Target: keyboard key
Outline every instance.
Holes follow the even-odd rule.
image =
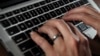
[[[31,52],[29,51],[27,52],[25,52],[24,55],[27,56],[33,56]]]
[[[15,24],[18,23],[18,22],[15,17],[11,17],[10,19],[9,17],[9,22],[10,20],[11,24]]]
[[[54,2],[53,5],[55,8],[59,7],[60,5],[56,2]]]
[[[24,8],[20,8],[21,12],[27,11],[27,7],[22,7]]]
[[[35,7],[32,5],[27,6],[28,9],[33,9]]]
[[[28,28],[26,26],[24,23],[22,23],[18,25],[19,29],[22,31]]]
[[[36,46],[36,44],[33,40],[29,40],[25,42],[20,44],[20,45],[17,46],[19,47],[21,51],[24,51],[31,48]]]
[[[25,19],[22,14],[18,15],[17,14],[16,19],[20,22],[25,20]]]
[[[77,7],[73,4],[70,4],[71,9],[75,8]]]
[[[8,17],[13,15],[13,13],[11,12],[7,12],[5,15]]]
[[[46,12],[50,10],[49,9],[47,6],[43,6],[42,9],[45,13]]]
[[[34,47],[32,50],[33,54],[36,56],[41,56],[42,55],[41,51],[38,47]]]
[[[66,11],[72,10],[71,9],[70,5],[66,5],[68,6],[65,6]]]
[[[47,5],[50,10],[53,10],[54,8],[55,7],[51,4],[49,4]]]
[[[57,15],[61,15],[62,13],[60,9],[56,9],[55,12]]]
[[[38,28],[39,27],[36,27],[31,29],[36,32],[37,32]]]
[[[0,16],[0,20],[5,18],[5,15],[1,14]]]
[[[69,2],[72,2],[76,0],[74,0],[69,0]]]
[[[28,30],[24,33],[28,36],[27,37],[31,38],[30,33],[33,31],[29,29],[30,30]]]
[[[31,14],[30,16],[29,12],[25,12],[24,14],[23,12],[23,17],[26,19],[30,19],[31,18]]]
[[[7,31],[9,35],[13,35],[19,32],[19,28],[18,30],[17,26],[14,26],[5,30]]]
[[[38,12],[38,14],[42,14],[43,12],[44,11],[40,8],[35,9],[36,12]]]
[[[34,4],[33,3],[34,7],[36,7],[40,6],[39,2]]]
[[[54,12],[56,11],[51,11],[50,14],[52,17],[53,18],[57,16],[58,15]]]
[[[69,2],[69,0],[63,0],[64,4],[68,4]]]
[[[59,9],[63,12],[61,13],[65,13],[66,11],[67,10],[63,7],[62,7]]]
[[[47,20],[51,19],[51,15],[49,13],[45,13],[47,14],[44,14],[44,16],[46,19]]]
[[[15,14],[17,14],[21,12],[19,9],[17,9],[12,12]]]
[[[86,3],[85,4],[83,0],[80,0],[79,3],[81,5],[87,4]]]
[[[25,24],[28,28],[33,27],[33,22],[32,24],[31,20],[27,21],[26,20]]]
[[[45,1],[41,1],[40,4],[41,5],[43,5],[47,3]]]
[[[0,22],[3,27],[7,27],[11,25],[10,22],[6,19],[2,21],[0,21]]]
[[[31,10],[33,11],[30,11],[30,13],[33,17],[38,15],[36,11],[35,10]]]
[[[38,18],[33,18],[31,21],[36,25],[40,24],[40,22]]]
[[[75,2],[74,5],[78,7],[81,6],[79,2]]]
[[[15,43],[19,43],[27,39],[26,35],[23,33],[20,34],[13,37],[11,38],[13,39]]]
[[[63,6],[64,4],[63,0],[59,0],[58,3],[60,6]],[[66,1],[67,1],[68,0],[66,0]]]
[[[39,22],[45,22],[47,20],[42,16],[44,15],[40,16],[37,18],[41,21]]]
[[[53,1],[51,0],[45,0],[47,2],[45,3],[49,3]]]

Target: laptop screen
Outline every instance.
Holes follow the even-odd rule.
[[[15,5],[22,2],[29,1],[27,0],[0,0],[0,7],[1,9],[11,6]]]

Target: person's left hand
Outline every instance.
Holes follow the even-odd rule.
[[[46,39],[45,39],[37,33],[35,32],[31,32],[31,36],[32,40],[36,42],[37,44],[38,45],[42,48],[45,53],[46,56],[91,56],[91,54],[88,41],[86,37],[80,33],[78,29],[73,26],[73,25],[68,23],[68,24],[63,21],[64,20],[58,19],[54,19],[47,21],[42,27],[38,29],[38,32],[44,33],[48,35],[50,38],[54,40],[53,42],[55,43],[52,45],[49,44]],[[57,37],[55,40],[52,38]],[[72,31],[71,29],[72,27]]]

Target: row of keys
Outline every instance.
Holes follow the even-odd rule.
[[[6,14],[1,14],[0,16],[0,20],[6,18],[4,17],[8,17],[11,16],[15,14],[19,14],[21,12],[28,11],[26,10],[32,9],[41,5],[43,5],[49,2],[56,1],[54,0],[49,0],[51,1],[47,0],[46,1],[42,1],[28,6],[18,9],[14,10],[15,11],[4,13]]]
[[[10,26],[10,23],[12,24],[15,24],[18,23],[17,20],[20,22],[20,21],[24,21],[25,19],[28,19],[32,17],[36,16],[39,14],[49,11],[50,10],[60,6],[62,6],[58,4],[57,2],[54,2],[55,3],[49,4],[45,6],[32,10],[28,12],[25,12],[26,13],[21,14],[11,18],[10,18],[10,20],[8,19],[8,20],[3,20],[3,21],[1,21],[1,23],[4,27],[7,27]],[[59,14],[60,16],[61,13],[59,9],[55,11],[57,12],[57,14]],[[21,10],[25,10],[25,8]],[[52,12],[51,12],[51,15],[52,15]],[[58,1],[60,3],[60,2]],[[10,14],[12,14],[10,13]],[[33,15],[31,16],[31,15]],[[62,1],[63,2],[63,1]],[[63,4],[63,3],[62,3]],[[68,9],[68,8],[67,8]],[[17,11],[16,11],[17,12]],[[8,14],[9,15],[9,14]],[[53,15],[54,16],[54,15]],[[3,16],[2,16],[3,17]],[[9,22],[10,21],[10,22]]]
[[[70,9],[77,7],[75,6],[71,6],[73,7],[66,5],[68,6],[62,7],[60,8],[50,12],[46,14],[40,16],[36,18],[34,18],[26,23],[24,23],[28,26],[26,27],[33,27],[35,25],[40,24],[40,23],[45,21],[49,19],[57,16],[61,14],[66,12],[67,9],[67,11],[72,10]],[[9,21],[5,20],[5,24],[4,22],[1,24],[4,24],[8,26],[9,25],[11,24],[7,22]],[[13,19],[12,21],[13,23],[17,23],[17,21]],[[30,16],[25,16],[28,18],[31,16],[29,15]],[[26,28],[23,29],[23,28],[20,30],[25,30]],[[28,11],[27,13],[24,15],[28,15]],[[24,24],[20,24],[23,25],[24,27]],[[71,3],[71,5],[72,5],[72,4]],[[30,23],[30,21],[31,21],[31,22]],[[32,25],[32,23],[33,23],[33,24]],[[20,26],[20,28],[21,28],[21,27]]]
[[[32,51],[28,51],[23,54],[26,56],[42,56],[43,55],[44,56],[44,52],[42,51],[40,47],[37,46],[32,49],[30,50]]]

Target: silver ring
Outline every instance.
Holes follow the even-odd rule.
[[[60,36],[62,35],[60,34],[56,34],[58,35],[53,36],[52,40],[53,42]]]

